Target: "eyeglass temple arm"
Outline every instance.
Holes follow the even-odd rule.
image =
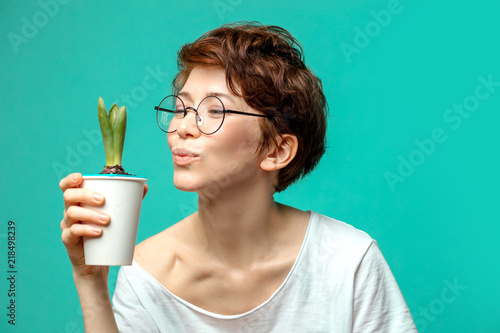
[[[172,112],[172,110],[161,108],[159,106],[155,106],[154,109],[158,111],[159,109],[159,111],[163,111]]]
[[[230,110],[225,110],[227,114],[228,113],[239,114],[244,115],[260,117],[271,119],[275,117],[270,115],[265,115],[249,113],[240,111]]]

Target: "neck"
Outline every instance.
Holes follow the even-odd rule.
[[[199,193],[197,232],[205,250],[222,263],[234,267],[249,267],[271,253],[276,246],[279,236],[283,231],[286,224],[279,205],[274,202],[273,190],[257,184],[252,184],[242,189],[241,186],[236,190],[225,189],[216,195],[206,195]]]

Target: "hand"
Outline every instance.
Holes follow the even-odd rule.
[[[79,188],[83,180],[82,175],[78,173],[74,173],[61,180],[59,186],[64,193],[63,195],[65,208],[64,213],[64,217],[61,222],[62,236],[62,240],[65,246],[70,260],[73,266],[74,274],[82,276],[86,276],[99,275],[104,278],[102,275],[108,275],[102,266],[86,266],[83,247],[83,236],[98,237],[102,234],[102,230],[101,226],[107,225],[111,218],[105,213],[98,212],[88,208],[84,208],[79,205],[83,203],[89,205],[98,207],[104,204],[105,198],[100,194],[87,189]],[[89,225],[84,223],[91,223],[94,225]]]

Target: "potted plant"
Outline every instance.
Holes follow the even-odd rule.
[[[107,111],[102,98],[98,100],[98,118],[101,130],[106,158],[106,164],[101,174],[93,174],[83,175],[82,187],[101,193],[105,196],[105,204],[100,207],[93,206],[88,208],[104,212],[110,215],[110,223],[104,227],[101,237],[84,237],[85,260],[87,265],[131,265],[135,246],[141,206],[146,178],[133,175],[126,173],[122,165],[122,159],[126,128],[127,115],[125,106],[119,107],[115,104]]]

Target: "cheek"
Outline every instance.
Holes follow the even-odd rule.
[[[210,162],[218,165],[214,169],[218,175],[232,175],[242,173],[251,172],[260,165],[259,157],[257,153],[260,141],[260,131],[255,131],[252,127],[248,128],[243,128],[239,127],[234,130],[228,127],[229,130],[223,132],[220,138],[209,151],[216,152]]]
[[[221,151],[227,154],[230,154],[234,156],[246,157],[250,158],[251,157],[255,158],[255,152],[257,151],[261,136],[261,133],[257,123],[252,122],[248,123],[244,122],[244,116],[241,116],[242,120],[226,124],[221,129],[220,141],[218,140],[218,144]]]

